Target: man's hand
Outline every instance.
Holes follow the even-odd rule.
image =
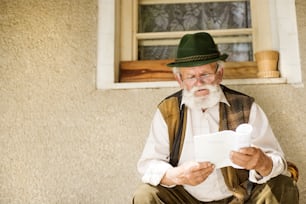
[[[168,185],[168,186],[175,185],[190,185],[194,186],[199,184],[206,180],[207,177],[212,173],[214,169],[214,165],[209,162],[187,162],[177,167],[168,169],[161,181],[161,184]]]
[[[257,172],[262,176],[266,176],[269,175],[272,170],[273,164],[272,159],[264,153],[261,149],[254,147],[249,147],[245,148],[242,148],[238,150],[240,151],[232,151],[231,155],[231,159],[233,163],[242,167],[246,169],[250,170],[254,169]]]

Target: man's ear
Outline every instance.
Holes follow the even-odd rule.
[[[216,74],[217,82],[220,83],[222,82],[223,78],[224,71],[224,67],[222,66],[221,65],[218,69],[217,73]]]
[[[179,73],[175,73],[174,76],[175,79],[178,83],[181,89],[182,87],[183,89],[183,82],[181,78],[181,75]]]

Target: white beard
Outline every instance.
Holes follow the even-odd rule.
[[[185,89],[183,91],[183,97],[182,102],[188,107],[192,109],[206,109],[212,107],[217,104],[220,100],[222,91],[219,85],[205,85],[198,87],[194,87],[189,91]],[[199,97],[195,96],[195,92],[201,89],[207,89],[209,90],[209,94],[207,96]]]

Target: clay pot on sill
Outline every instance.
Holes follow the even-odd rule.
[[[257,64],[258,71],[257,76],[261,78],[278,78],[280,75],[278,68],[279,52],[274,50],[263,50],[265,51],[260,51],[255,53],[255,57]]]

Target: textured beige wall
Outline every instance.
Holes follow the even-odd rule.
[[[74,204],[129,203],[133,192],[140,180],[136,171],[136,164],[149,128],[151,118],[157,104],[162,98],[176,90],[168,88],[156,89],[117,90],[103,91],[95,89],[97,29],[97,2],[89,0],[0,0],[0,156],[0,204],[42,204]],[[301,203],[306,203],[306,167],[305,138],[306,134],[305,117],[306,112],[305,105],[306,95],[305,88],[295,88],[290,85],[251,85],[247,86],[231,86],[256,97],[258,102],[266,112],[288,158],[299,165],[301,176],[299,183],[301,194]],[[306,0],[296,0],[297,9],[301,56],[305,58],[306,28]],[[303,76],[305,81],[306,64],[302,59]]]

